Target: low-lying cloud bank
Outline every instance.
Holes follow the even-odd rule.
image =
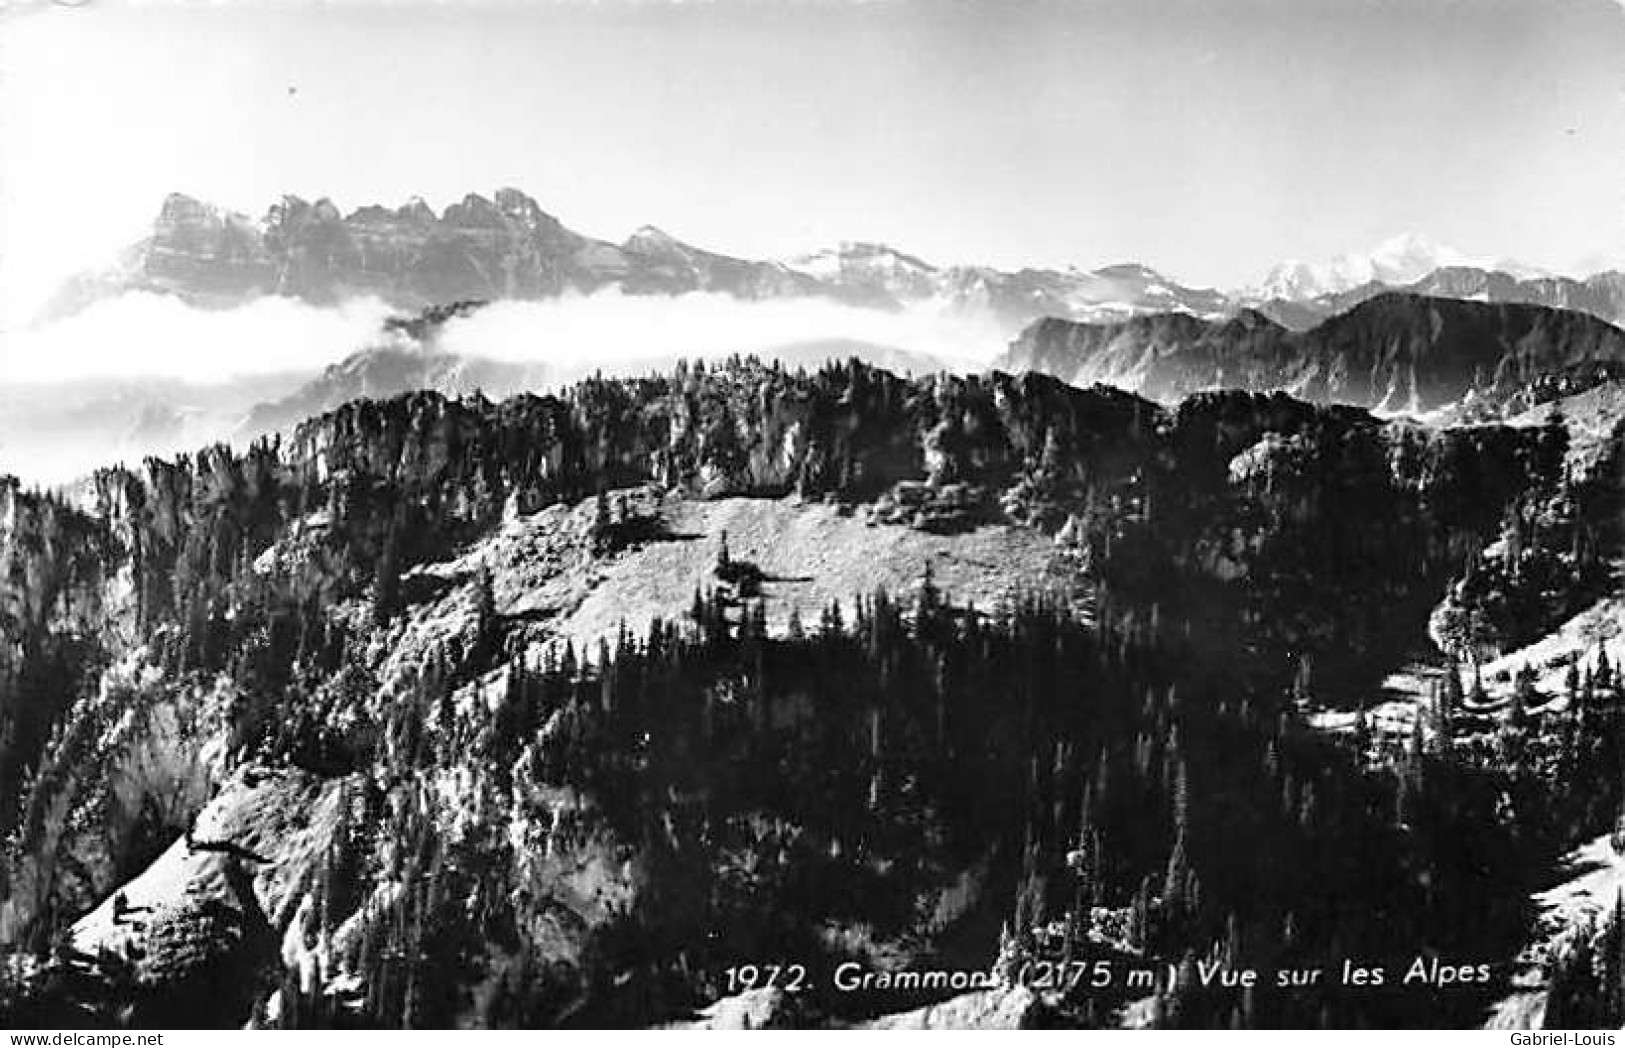
[[[8,333],[0,347],[0,385],[162,378],[208,383],[255,375],[318,369],[375,341],[389,309],[376,299],[357,300],[335,308],[317,308],[293,299],[268,297],[240,307],[216,310],[193,307],[174,297],[149,293],[132,293],[94,304],[77,315],[41,327]]]
[[[698,293],[675,297],[637,296],[608,293],[530,302],[500,302],[447,324],[440,338],[441,349],[513,363],[545,363],[562,370],[601,367],[607,370],[672,358],[711,359],[737,354],[769,355],[782,348],[820,344],[864,344],[936,360],[955,370],[983,367],[1003,346],[1008,337],[991,319],[927,305],[892,311],[858,308],[818,299],[744,301],[723,295]]]
[[[374,299],[324,309],[286,298],[266,298],[238,308],[206,310],[163,295],[131,292],[51,325],[0,335],[0,470],[39,483],[62,483],[101,465],[201,446],[213,440],[238,437],[258,406],[290,396],[329,366],[371,347],[401,343],[402,336],[385,335],[382,322],[395,311]],[[927,304],[889,312],[808,299],[749,302],[722,295],[631,296],[612,292],[532,302],[499,302],[445,324],[433,343],[438,351],[510,364],[535,365],[537,380],[553,387],[601,369],[608,376],[668,368],[678,359],[715,359],[739,353],[781,357],[788,365],[816,366],[825,359],[855,354],[896,371],[979,370],[1002,348],[1009,336],[991,318]]]
[[[544,363],[563,371],[639,364],[644,361],[771,353],[783,347],[819,343],[863,343],[933,358],[955,369],[984,366],[1009,338],[991,319],[928,305],[893,311],[866,309],[813,299],[749,302],[723,295],[637,296],[606,292],[541,301],[500,302],[446,324],[438,345],[449,352],[517,363]],[[356,300],[334,308],[315,307],[292,299],[270,297],[232,309],[203,309],[160,294],[132,293],[94,305],[76,316],[40,328],[8,333],[0,347],[0,385],[166,378],[204,384],[256,375],[314,371],[384,340],[380,325],[392,311],[376,299]]]

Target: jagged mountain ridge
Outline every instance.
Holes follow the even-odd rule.
[[[638,296],[712,292],[747,300],[819,298],[884,310],[917,303],[982,312],[1015,329],[1042,315],[1098,321],[1172,310],[1213,319],[1252,307],[1289,327],[1301,330],[1387,290],[1577,309],[1616,323],[1625,318],[1625,272],[1602,272],[1583,278],[1513,274],[1465,262],[1448,253],[1401,251],[1397,260],[1355,266],[1330,283],[1310,267],[1282,266],[1257,288],[1228,291],[1190,287],[1140,264],[1119,264],[1093,270],[1028,268],[1012,271],[973,265],[940,266],[881,243],[853,242],[783,261],[741,259],[695,247],[649,225],[617,244],[570,230],[521,191],[504,187],[489,198],[471,193],[438,214],[418,197],[394,208],[366,204],[346,214],[330,201],[285,197],[258,220],[176,193],[165,199],[148,237],[127,249],[110,270],[73,277],[45,309],[46,319],[67,316],[103,298],[134,290],[170,294],[204,307],[227,307],[265,295],[285,295],[323,306],[368,294],[410,310],[473,298],[539,299],[614,288]]]
[[[467,299],[536,299],[613,289],[640,296],[710,292],[746,299],[821,298],[869,308],[893,309],[912,303],[981,310],[1014,327],[1048,311],[1074,315],[1121,315],[1144,309],[1210,312],[1224,308],[1218,292],[1187,288],[1141,266],[1114,266],[1091,272],[1027,269],[1011,273],[987,267],[937,267],[879,244],[852,244],[787,262],[739,259],[692,246],[647,225],[618,245],[572,231],[523,193],[505,187],[489,198],[471,193],[438,215],[418,198],[394,209],[369,204],[344,215],[332,201],[286,197],[257,221],[176,193],[165,200],[149,237],[128,249],[110,271],[76,277],[47,306],[46,317],[67,316],[98,300],[130,290],[169,294],[206,307],[229,307],[265,295],[285,295],[323,306],[370,294],[400,308],[415,309]]]
[[[1318,265],[1293,259],[1275,265],[1253,292],[1260,299],[1310,300],[1373,285],[1400,288],[1413,284],[1437,272],[1453,269],[1493,272],[1517,278],[1545,277],[1552,274],[1508,259],[1476,260],[1427,236],[1412,232],[1392,236],[1365,252],[1347,252]]]
[[[571,231],[522,192],[502,188],[490,198],[471,193],[438,215],[418,198],[394,209],[369,204],[344,215],[332,201],[285,197],[258,222],[180,194],[171,194],[164,202],[150,236],[129,249],[112,272],[84,277],[70,284],[47,310],[51,316],[66,315],[101,297],[131,290],[173,294],[201,306],[231,306],[265,295],[285,295],[323,306],[370,294],[400,307],[414,309],[470,299],[536,299],[617,286],[633,293],[721,292],[744,298],[814,295],[823,291],[815,281],[773,263],[748,262],[691,248],[656,230],[643,229],[618,246]]]
[[[1310,400],[1350,404],[1392,412],[1425,412],[1471,400],[1499,409],[1523,410],[1519,397],[1543,379],[1566,374],[1576,383],[1605,381],[1625,365],[1625,332],[1584,313],[1507,303],[1482,303],[1388,292],[1366,300],[1305,332],[1294,331],[1253,310],[1220,322],[1174,315],[1142,317],[1111,324],[1087,324],[1047,318],[1027,327],[996,365],[1014,371],[1035,370],[1077,383],[1106,382],[1166,402],[1176,402],[1198,390],[1229,387],[1259,390],[1283,389]]]
[[[1295,259],[1284,261],[1272,268],[1255,291],[1261,299],[1306,300],[1369,284],[1401,285],[1410,283],[1443,266],[1468,263],[1459,253],[1426,237],[1414,234],[1403,234],[1389,238],[1365,253],[1345,253],[1319,265]]]
[[[1239,300],[1289,328],[1307,329],[1372,297],[1395,291],[1413,294],[1481,302],[1521,304],[1580,311],[1617,325],[1625,321],[1625,271],[1604,271],[1581,278],[1562,276],[1520,276],[1493,269],[1463,265],[1442,266],[1415,280],[1406,282],[1367,282],[1345,290],[1294,297],[1243,294]]]

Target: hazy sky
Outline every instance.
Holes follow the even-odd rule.
[[[1625,256],[1625,7],[1617,0],[1441,2],[1337,0],[1016,3],[410,4],[66,4],[13,0],[0,20],[0,288],[14,304],[140,233],[170,189],[259,215],[282,193],[331,197],[343,208],[422,195],[438,208],[468,191],[516,185],[579,231],[617,238],[648,222],[702,245],[749,256],[785,255],[841,239],[883,239],[934,260],[1056,265],[1142,260],[1195,284],[1250,282],[1281,257],[1318,259],[1412,230],[1467,252],[1573,271]]]

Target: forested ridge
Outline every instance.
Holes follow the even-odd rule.
[[[556,397],[362,400],[306,424],[291,440],[103,471],[72,496],[0,488],[0,828],[8,833],[0,935],[18,955],[7,1005],[27,1021],[164,1024],[197,1004],[172,955],[76,957],[67,928],[186,833],[201,809],[271,776],[323,798],[323,846],[264,916],[247,904],[214,914],[210,942],[249,972],[241,1000],[218,1002],[220,1022],[292,1025],[642,1025],[672,1020],[732,990],[724,973],[742,963],[804,963],[816,976],[783,1021],[852,1021],[911,1005],[915,998],[831,991],[826,973],[846,959],[877,969],[937,965],[1020,972],[1023,960],[1332,969],[1346,958],[1402,970],[1416,955],[1495,967],[1479,986],[1220,990],[1160,986],[1149,1010],[1171,1025],[1467,1025],[1480,1022],[1529,926],[1528,893],[1557,854],[1610,826],[1621,810],[1620,676],[1603,649],[1575,663],[1564,691],[1487,711],[1471,667],[1530,642],[1618,587],[1620,439],[1585,470],[1571,463],[1564,424],[1430,429],[1270,394],[1201,393],[1169,411],[1129,394],[1026,375],[906,380],[854,363],[808,374],[737,360],[638,380],[589,380]],[[942,534],[1012,526],[1050,535],[1072,587],[981,607],[942,593],[928,573],[907,593],[864,592],[768,631],[762,578],[722,544],[687,614],[580,650],[498,603],[489,569],[430,573],[497,528],[552,504],[588,504],[594,559],[682,537],[614,493],[643,485],[679,498],[799,498]],[[1397,738],[1368,717],[1385,674],[1427,647],[1431,615],[1447,668],[1423,718]],[[1030,1022],[1107,1025],[1132,995],[1079,988],[1041,995]],[[157,799],[130,801],[137,740],[210,767]],[[1555,1006],[1619,1008],[1622,961],[1572,961]],[[1311,727],[1306,711],[1361,711],[1347,734]],[[303,941],[298,964],[263,940],[255,920]],[[581,902],[570,887],[591,867],[599,895]],[[424,622],[455,624],[423,642]]]

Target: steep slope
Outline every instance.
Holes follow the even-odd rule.
[[[257,222],[176,193],[165,201],[149,237],[127,251],[114,271],[80,278],[66,286],[46,312],[49,317],[63,317],[102,297],[133,289],[174,295],[201,306],[234,306],[264,295],[284,295],[322,306],[369,294],[401,307],[416,308],[473,299],[536,299],[615,286],[633,293],[672,294],[697,290],[717,291],[743,298],[821,294],[829,290],[776,264],[744,261],[693,249],[655,230],[643,230],[619,246],[573,232],[518,190],[500,189],[490,198],[471,193],[438,215],[417,198],[396,209],[366,205],[346,215],[325,198],[314,203],[287,196]]]
[[[785,267],[772,263],[741,260],[693,247],[652,226],[646,226],[633,233],[620,247],[627,260],[627,272],[620,285],[623,291],[632,294],[681,294],[691,292],[722,293],[745,299],[757,299],[810,296],[829,293],[829,289]]]
[[[1308,355],[1323,367],[1304,392],[1314,398],[1382,406],[1394,410],[1425,411],[1470,395],[1497,404],[1537,377],[1588,362],[1617,365],[1625,361],[1625,333],[1586,314],[1507,303],[1479,303],[1387,293],[1367,301],[1317,327],[1307,335]]]
[[[1221,323],[1180,316],[1146,317],[1115,324],[1080,324],[1046,318],[1027,328],[998,363],[1009,370],[1037,370],[1075,382],[1107,382],[1169,403],[1205,388],[1283,389],[1311,400],[1354,404],[1388,412],[1425,412],[1466,402],[1485,406],[1492,411],[1527,407],[1531,384],[1565,372],[1595,383],[1625,364],[1625,333],[1588,315],[1533,306],[1478,303],[1387,292],[1370,299],[1304,333],[1293,332],[1252,311]],[[1598,371],[1585,377],[1579,368]]]
[[[495,402],[420,394],[348,404],[303,425],[288,441],[99,473],[76,507],[17,491],[0,517],[0,597],[36,639],[0,679],[0,712],[12,717],[42,690],[74,698],[46,715],[9,787],[22,802],[5,857],[6,938],[32,976],[0,987],[0,1010],[109,1025],[196,1004],[199,966],[238,964],[243,997],[212,999],[226,1023],[384,1026],[661,1024],[705,1009],[713,1022],[777,1015],[777,997],[739,999],[738,965],[768,956],[807,963],[816,988],[795,1002],[819,1023],[1001,1024],[1030,1018],[1019,977],[1027,962],[1136,956],[1151,966],[1224,948],[1269,971],[1355,953],[1511,958],[1526,934],[1527,868],[1617,800],[1604,747],[1558,775],[1533,744],[1528,774],[1462,750],[1372,755],[1306,728],[1296,710],[1361,704],[1420,643],[1440,592],[1509,525],[1572,569],[1564,599],[1597,602],[1589,569],[1619,552],[1616,474],[1568,475],[1558,426],[1431,429],[1270,394],[1204,393],[1168,411],[1131,394],[1030,375],[902,379],[855,363],[804,374],[742,360]],[[1245,1005],[1188,985],[1163,987],[1144,1014],[1198,1024],[1474,1022],[1503,986],[1362,996],[1263,994]],[[998,972],[999,991],[946,1003],[929,993],[838,994],[823,976],[838,962],[889,973],[938,967]],[[1104,996],[1054,994],[1043,1020],[1097,1026],[1146,993],[1121,988]],[[72,682],[51,679],[51,644],[87,643]],[[142,800],[200,778],[210,786],[155,812]],[[1600,670],[1591,690],[1601,712],[1618,689]],[[1546,587],[1553,575],[1508,573],[1506,587]],[[120,1014],[132,978],[140,987],[141,1015]],[[1584,783],[1589,813],[1576,817],[1569,783]]]
[[[1101,383],[1127,389],[1166,403],[1174,403],[1193,392],[1208,388],[1270,389],[1291,387],[1289,376],[1296,374],[1294,340],[1288,331],[1259,314],[1248,312],[1220,323],[1182,314],[1159,314],[1113,323],[1078,323],[1052,318],[1037,321],[1023,332],[994,366],[1011,371],[1039,371],[1078,385]]]
[[[1563,880],[1534,896],[1539,912],[1534,940],[1519,955],[1510,995],[1497,1003],[1485,1021],[1485,1028],[1499,1030],[1529,1030],[1546,1028],[1547,992],[1552,964],[1558,955],[1573,947],[1576,937],[1588,936],[1592,928],[1606,917],[1625,887],[1625,857],[1614,847],[1611,834],[1603,835],[1574,850],[1564,861]]]

